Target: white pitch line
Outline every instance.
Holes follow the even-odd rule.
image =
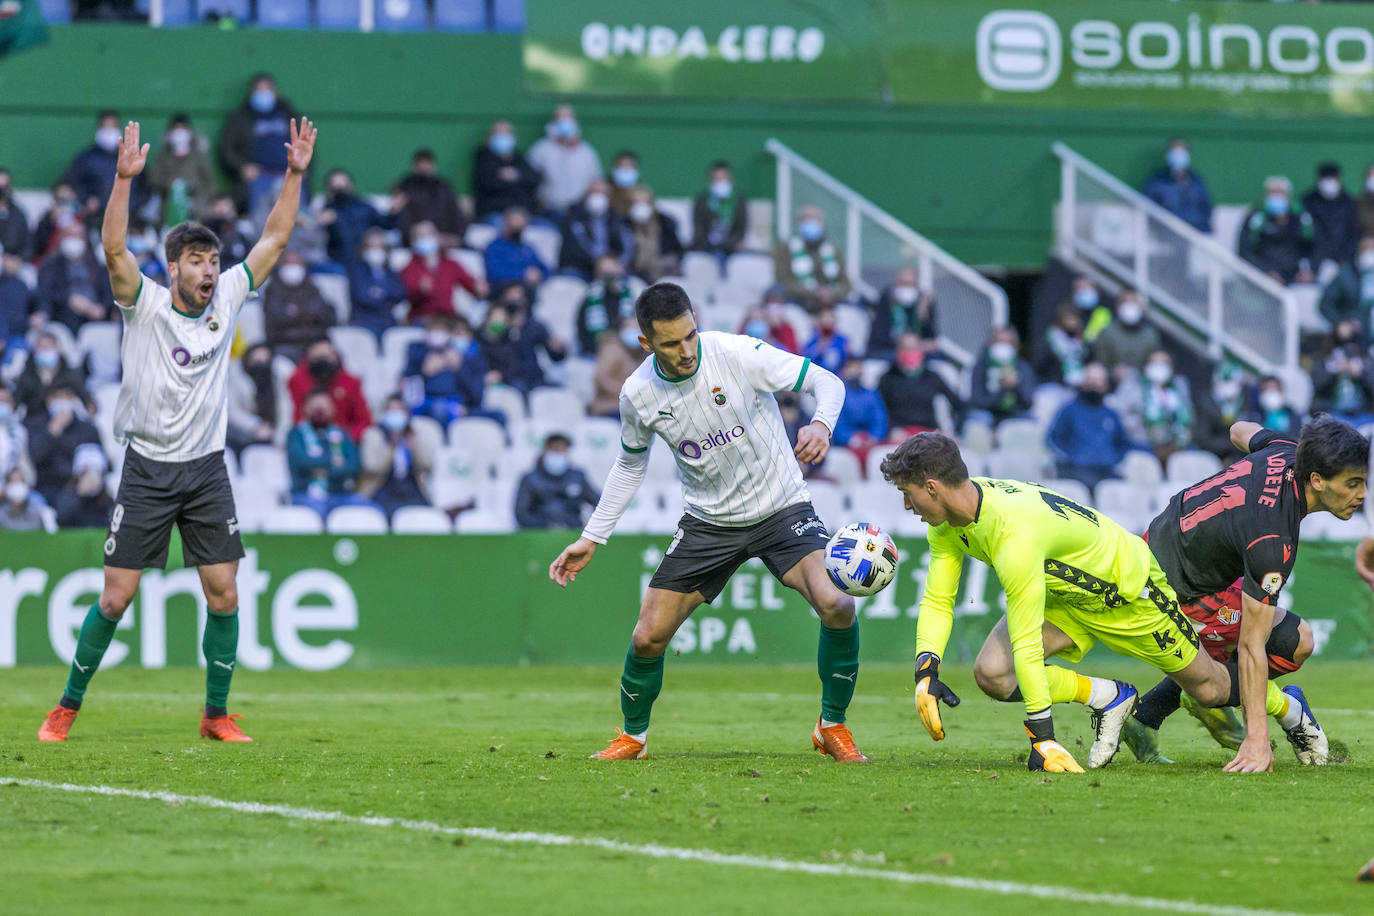
[[[844,864],[812,862],[651,844],[632,844],[597,836],[577,836],[527,831],[511,832],[491,828],[446,826],[431,822],[389,817],[352,815],[342,812],[266,803],[233,801],[210,796],[53,782],[0,776],[0,786],[14,786],[111,797],[120,797],[231,810],[241,813],[275,815],[294,820],[337,823],[374,827],[396,827],[411,831],[486,840],[500,843],[563,847],[586,847],[624,854],[761,870],[889,881],[902,884],[929,885],[987,893],[1062,900],[1075,903],[1144,909],[1209,916],[1302,916],[1291,912],[1204,904],[1191,901],[1086,891],[1074,888],[852,866]]]

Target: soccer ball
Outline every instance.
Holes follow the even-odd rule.
[[[871,596],[886,587],[895,578],[898,562],[897,549],[891,537],[876,525],[865,523],[854,523],[841,528],[830,538],[825,551],[825,562],[829,578],[842,591],[852,596]]]

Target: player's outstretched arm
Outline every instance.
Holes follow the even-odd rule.
[[[293,118],[290,123],[291,141],[286,144],[288,167],[279,195],[265,223],[262,235],[245,259],[248,269],[253,277],[260,283],[266,278],[285,249],[297,221],[303,176],[311,162],[317,132],[315,126],[306,118],[301,118],[299,124]]]
[[[1264,772],[1273,770],[1273,757],[1268,738],[1268,716],[1265,705],[1268,676],[1268,660],[1265,645],[1273,625],[1274,607],[1257,601],[1248,594],[1242,594],[1243,613],[1237,653],[1239,666],[1240,696],[1247,735],[1233,760],[1223,768],[1228,772]]]
[[[1250,444],[1256,434],[1264,428],[1261,424],[1249,421],[1238,421],[1231,426],[1230,433],[1230,439],[1236,448],[1245,453],[1250,453]]]
[[[140,144],[140,124],[131,120],[126,126],[118,148],[116,174],[102,223],[102,242],[114,300],[124,306],[133,306],[142,279],[137,261],[127,248],[127,229],[132,178],[142,172],[146,164],[150,144]]]

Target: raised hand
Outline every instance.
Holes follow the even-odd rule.
[[[141,173],[145,166],[151,145],[144,143],[140,148],[140,123],[132,120],[126,126],[118,147],[117,160],[117,176],[123,178],[131,178]]]
[[[298,125],[296,119],[292,119],[290,123],[291,141],[285,145],[287,152],[288,165],[291,171],[298,174],[305,172],[311,162],[317,131],[313,124],[306,118],[302,117]]]

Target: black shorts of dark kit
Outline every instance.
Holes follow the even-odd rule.
[[[130,448],[127,453],[104,547],[104,565],[124,569],[165,569],[173,523],[181,532],[183,561],[188,568],[236,561],[244,556],[232,491],[222,451],[185,462],[161,462],[147,458]]]
[[[682,593],[700,592],[708,603],[717,597],[736,570],[750,558],[758,557],[780,582],[785,573],[811,552],[824,549],[828,541],[826,528],[809,502],[791,506],[755,524],[737,527],[717,526],[684,513],[672,543],[650,582],[650,587]]]

